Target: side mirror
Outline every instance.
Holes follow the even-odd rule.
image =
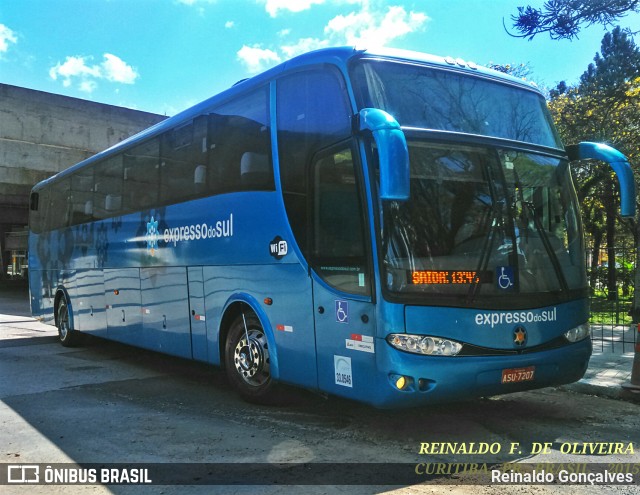
[[[581,142],[580,144],[567,146],[566,149],[569,160],[590,159],[597,159],[608,163],[615,172],[619,182],[620,190],[621,204],[620,208],[622,217],[635,217],[635,201],[636,197],[634,176],[630,165],[625,155],[613,148],[604,144],[588,142]]]
[[[359,131],[371,131],[378,150],[380,171],[380,197],[384,200],[392,200],[405,201],[409,199],[410,189],[409,154],[405,136],[398,122],[388,113],[378,109],[366,108],[359,111]]]

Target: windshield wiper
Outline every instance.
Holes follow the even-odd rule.
[[[533,222],[537,232],[548,255],[562,291],[567,291],[569,287],[567,282],[559,260],[551,244],[547,233],[540,221],[540,219],[536,214],[535,207],[531,201],[525,201],[521,200],[521,202],[533,218]]]
[[[492,214],[486,217],[483,227],[483,231],[488,227],[489,231],[483,243],[481,254],[478,265],[476,269],[476,281],[470,287],[467,296],[467,305],[474,301],[480,291],[481,285],[480,275],[486,271],[492,252],[495,235],[494,233],[497,229],[496,221],[499,217],[502,204],[498,203],[493,203],[491,210]]]
[[[492,253],[496,229],[497,231],[499,224],[504,221],[504,201],[499,201],[497,192],[495,187],[494,174],[491,164],[485,162],[484,166],[487,177],[487,183],[492,203],[491,208],[491,215],[487,216],[482,229],[484,231],[488,228],[488,232],[483,244],[476,272],[476,282],[470,286],[467,296],[467,304],[473,303],[481,288],[481,274],[485,272],[489,263]]]

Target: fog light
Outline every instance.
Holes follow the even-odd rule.
[[[404,376],[400,376],[397,380],[395,385],[399,390],[403,390],[407,383],[406,379]]]

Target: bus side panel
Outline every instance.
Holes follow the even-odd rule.
[[[358,300],[334,289],[316,279],[314,274],[313,288],[316,328],[316,337],[319,384],[320,390],[332,394],[358,400],[367,401],[372,393],[372,378],[376,371],[376,352],[378,352],[376,338],[376,322],[373,317],[375,309],[371,301]],[[325,308],[320,312],[318,308]]]
[[[61,270],[59,280],[59,284],[56,290],[63,289],[70,305],[71,315],[70,313],[72,328],[78,329],[78,324],[77,319],[79,311],[79,306],[77,298],[77,270]]]
[[[143,345],[140,288],[140,271],[136,268],[122,268],[118,269],[104,269],[104,285],[106,309],[107,333],[108,338],[133,345]]]
[[[33,316],[47,323],[54,324],[53,307],[52,281],[51,277],[53,270],[48,269],[51,265],[48,235],[30,233],[29,240],[29,279],[31,311]]]
[[[204,361],[208,361],[207,337],[206,314],[204,294],[203,267],[189,267],[188,271],[190,322],[191,320],[191,335],[192,355],[194,360]]]
[[[204,271],[209,349],[209,360],[215,364],[221,364],[221,357],[219,353],[219,333],[222,316],[221,310],[235,295],[244,294],[261,303],[261,310],[266,314],[269,321],[264,323],[271,327],[276,346],[278,373],[278,380],[289,383],[311,388],[317,388],[317,377],[315,335],[310,277],[299,263],[274,263],[276,264],[220,267],[204,267]],[[273,300],[271,305],[264,303],[265,297]]]
[[[140,276],[142,296],[142,313],[144,340],[141,346],[157,351],[176,356],[188,358],[192,358],[189,312],[187,272],[185,267],[154,267],[140,269]]]
[[[73,307],[76,316],[75,321],[76,325],[76,329],[99,336],[107,337],[107,326],[105,302],[104,280],[102,270],[78,270],[76,280],[76,298],[74,302]]]
[[[45,286],[43,282],[43,270],[30,269],[28,275],[30,280],[29,284],[30,290],[30,307],[32,316],[47,323],[53,323],[53,309],[51,304],[47,305],[48,298],[45,291]]]

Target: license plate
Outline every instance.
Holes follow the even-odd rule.
[[[514,383],[528,381],[532,381],[534,378],[535,366],[530,366],[530,367],[511,369],[506,369],[502,371],[502,384],[510,383]]]

